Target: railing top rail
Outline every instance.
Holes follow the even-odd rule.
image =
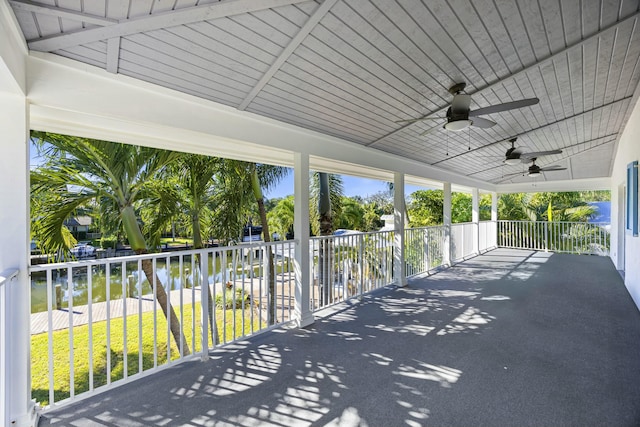
[[[610,222],[596,222],[574,221],[541,221],[519,220],[498,220],[498,222],[503,223],[536,223],[543,224],[541,223],[556,224],[581,224],[599,226],[606,225],[610,225]]]
[[[248,242],[231,246],[223,246],[198,249],[192,249],[180,251],[150,253],[135,255],[86,260],[78,260],[55,263],[34,265],[29,267],[29,271],[33,272],[72,267],[83,267],[128,262],[134,262],[145,259],[162,259],[180,256],[193,255],[208,253],[208,254],[230,250],[251,249],[258,249],[262,247],[284,245],[290,245],[296,242],[296,240],[285,240],[287,241],[263,242]]]
[[[392,233],[396,230],[384,230],[380,231],[376,231],[362,232],[359,231],[347,234],[337,235],[332,234],[324,236],[311,236],[309,240],[319,240],[333,238],[346,238],[354,236],[373,235],[379,235]]]
[[[0,286],[5,285],[3,284],[7,283],[17,276],[19,272],[19,269],[8,269],[1,272],[0,273]]]
[[[446,226],[443,224],[440,224],[438,225],[425,226],[417,227],[406,228],[405,231],[417,230],[430,229],[434,229],[443,228]]]

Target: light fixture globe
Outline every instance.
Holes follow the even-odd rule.
[[[518,158],[512,157],[513,158],[508,158],[504,160],[504,163],[511,166],[520,164],[521,162],[522,161]]]
[[[459,120],[451,121],[447,122],[444,126],[447,130],[455,131],[459,131],[464,129],[471,125],[473,121],[466,119],[462,119],[464,120]]]
[[[528,172],[528,176],[531,177],[537,177],[541,175],[541,170],[539,166],[534,163],[533,165],[529,167]],[[534,161],[535,163],[535,158]]]

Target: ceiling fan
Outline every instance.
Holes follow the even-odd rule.
[[[557,149],[553,150],[534,152],[524,153],[519,151],[514,145],[518,137],[513,137],[515,138],[509,139],[511,146],[507,151],[506,150],[504,163],[508,165],[515,165],[521,163],[521,162],[526,163],[533,160],[535,161],[536,158],[546,155],[561,154],[562,150]]]
[[[470,110],[471,96],[463,92],[467,84],[463,82],[453,85],[448,91],[454,96],[451,104],[446,113],[446,122],[442,127],[447,130],[459,131],[471,126],[482,128],[488,128],[493,126],[497,123],[479,116],[520,108],[537,104],[540,100],[537,98],[531,98],[488,106],[474,110]],[[399,123],[412,123],[427,120],[440,120],[443,118],[421,117],[423,118],[396,121]],[[420,135],[424,135],[438,128],[439,127],[433,127]]]
[[[525,173],[530,177],[536,177],[541,176],[542,172],[557,171],[566,170],[567,168],[556,165],[545,167],[541,167],[535,164],[537,159],[534,157],[529,159],[532,163],[527,172],[520,172],[504,175],[504,177],[519,175],[525,175]]]

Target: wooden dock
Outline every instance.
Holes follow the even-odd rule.
[[[69,328],[71,322],[73,326],[77,326],[84,325],[89,323],[89,311],[91,308],[91,319],[93,323],[121,317],[125,316],[136,315],[141,311],[142,313],[154,310],[154,300],[152,294],[139,297],[112,300],[108,303],[106,302],[99,302],[89,305],[73,306],[71,316],[67,308],[63,308],[59,310],[55,309],[51,312],[52,316],[52,331],[60,330]],[[189,304],[200,301],[201,288],[196,288],[194,293],[191,289],[177,290],[171,291],[169,297],[174,309],[179,306],[180,298],[180,292],[183,293],[182,299],[183,304]],[[31,313],[31,334],[33,335],[47,332],[49,323],[48,318],[48,312]],[[156,301],[155,305],[161,310]]]
[[[67,329],[67,328],[89,324],[89,309],[91,309],[91,319],[92,323],[123,317],[123,315],[129,316],[154,310],[154,296],[150,294],[125,299],[121,298],[108,302],[97,302],[90,305],[81,305],[72,307],[72,315],[66,307],[52,310],[51,315],[52,331]],[[276,287],[276,317],[278,322],[288,321],[294,305],[295,281],[288,275],[278,275]],[[257,309],[263,310],[266,320],[267,300],[266,291],[268,286],[263,279],[244,279],[244,289],[251,294]],[[201,290],[199,286],[193,289],[174,290],[170,292],[170,301],[175,311],[179,307],[181,291],[183,305],[201,301]],[[47,333],[49,329],[48,311],[31,314],[31,335]],[[223,285],[218,282],[215,287],[215,294],[219,295],[222,291]],[[235,282],[236,289],[242,289],[243,281],[239,280]],[[156,301],[155,305],[160,312],[162,310]]]

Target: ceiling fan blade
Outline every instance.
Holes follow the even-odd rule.
[[[441,126],[435,126],[431,128],[426,130],[419,134],[419,136],[424,136],[428,134],[436,131],[442,128]]]
[[[539,98],[530,98],[511,102],[489,106],[475,110],[469,112],[469,116],[472,117],[500,112],[509,110],[522,108],[528,106],[534,105],[539,102]]]
[[[456,94],[453,99],[451,106],[451,109],[455,112],[465,112],[469,110],[471,99],[471,95],[461,94]]]
[[[551,150],[547,151],[533,152],[527,153],[523,153],[521,154],[521,158],[525,158],[529,159],[547,155],[560,154],[562,153],[562,150]]]
[[[395,123],[402,124],[408,124],[417,122],[421,121],[434,120],[443,120],[443,118],[433,117],[423,117],[421,118],[411,119],[399,120],[395,121]]]
[[[489,128],[495,125],[496,125],[496,123],[490,120],[478,117],[474,117],[475,118],[471,119],[472,122],[472,126],[478,127],[481,128]]]
[[[505,174],[501,177],[504,178],[518,175],[525,176],[526,174],[526,172],[518,172],[514,173]]]
[[[546,172],[549,171],[560,171],[568,169],[565,167],[554,166],[550,166],[548,167],[540,168],[540,171]]]

